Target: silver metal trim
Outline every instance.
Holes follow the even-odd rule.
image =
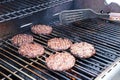
[[[106,69],[99,75],[98,74],[97,78],[94,79],[97,80],[117,80],[115,79],[116,73],[117,75],[120,70],[120,57],[116,59],[115,62],[110,65],[112,66],[110,66]],[[120,76],[119,75],[119,77],[120,77]]]
[[[25,24],[19,27],[21,28],[26,27],[32,25],[32,23],[29,23]]]

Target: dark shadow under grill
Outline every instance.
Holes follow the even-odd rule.
[[[36,79],[52,79],[50,80],[57,79],[62,79],[60,80],[67,79],[73,79],[88,80],[92,80],[96,77],[112,63],[114,62],[116,58],[120,56],[120,45],[119,47],[120,41],[119,39],[120,37],[119,33],[120,29],[120,25],[116,23],[112,23],[105,20],[99,19],[86,19],[88,20],[79,21],[72,24],[66,25],[59,25],[59,23],[57,22],[51,24],[49,24],[53,26],[53,31],[51,35],[43,36],[45,35],[37,35],[30,32],[30,34],[32,34],[34,38],[34,41],[44,46],[45,50],[45,54],[40,57],[33,59],[29,59],[22,56],[18,54],[17,47],[12,44],[11,45],[10,39],[7,40],[2,42],[2,46],[0,48],[0,79],[17,79],[15,80],[22,79],[27,79],[31,80]],[[96,50],[96,52],[95,56],[91,57],[92,58],[84,59],[76,58],[76,62],[75,66],[71,69],[67,71],[59,72],[48,69],[45,63],[45,58],[55,52],[55,51],[47,47],[47,40],[48,40],[55,37],[66,37],[75,42],[85,41],[90,43],[94,45]],[[68,52],[70,51],[68,50],[67,50]]]

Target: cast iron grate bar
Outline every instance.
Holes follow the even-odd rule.
[[[94,58],[96,58],[97,60],[102,60],[104,63],[101,64],[103,64],[106,65],[106,63],[112,63],[109,60],[108,61],[106,59],[103,59],[97,56],[94,56]],[[69,32],[71,32],[69,29],[64,27],[65,30],[69,31]],[[64,31],[64,30],[60,30],[60,31]],[[73,33],[73,32],[72,32]],[[79,41],[78,41],[79,42]],[[96,57],[97,57],[97,58]],[[101,63],[101,62],[100,62]]]
[[[18,66],[22,67],[31,72],[34,74],[35,74],[41,78],[42,79],[46,79],[44,77],[37,74],[31,70],[27,68],[29,66],[27,65],[23,65],[14,60],[7,56],[3,54],[1,56],[10,60],[11,62],[12,60],[12,65],[15,64]],[[33,62],[29,63],[32,64],[32,63]],[[34,68],[35,68],[35,67],[34,66]]]
[[[78,79],[80,78],[75,77]],[[16,57],[18,58],[17,55]],[[68,74],[67,72],[66,74]],[[64,77],[63,75],[62,77]],[[64,79],[66,79],[65,77]],[[11,50],[12,50],[12,49],[11,48]],[[17,53],[17,52],[16,51],[16,53]],[[47,68],[46,67],[46,69],[47,69]],[[69,75],[70,75],[70,74],[69,73]]]
[[[48,45],[46,43],[46,42],[42,42],[41,40],[39,40],[35,38],[35,41],[39,42],[41,44],[45,43],[44,44],[45,45],[47,45],[45,46],[43,47],[47,48],[49,47],[45,47]],[[65,73],[71,76],[73,76],[73,75],[70,74],[66,72]],[[50,50],[52,51],[50,52],[55,52],[53,50],[49,49]],[[45,41],[47,41],[45,39],[42,41]],[[76,79],[80,79],[78,78],[74,76],[76,78]],[[50,54],[49,53],[49,55],[50,55]],[[44,60],[44,62],[45,62],[45,61]]]
[[[48,39],[45,39],[43,40],[47,42]],[[45,44],[46,46],[48,45],[46,44]],[[95,72],[94,74],[96,74]],[[55,35],[55,37],[56,37],[56,36]],[[87,70],[86,69],[86,71],[87,71]],[[91,73],[92,73],[92,72],[91,71]]]
[[[47,43],[48,38],[47,37],[44,39],[42,40],[45,41],[45,39]],[[44,37],[43,36],[43,38],[44,38]],[[105,63],[105,65],[106,65],[106,64]]]
[[[72,27],[73,29],[72,30],[76,31],[76,33],[71,33],[80,37],[80,38],[74,38],[74,36],[73,35],[69,35],[72,36],[73,38],[76,40],[81,38],[81,36],[84,37],[86,39],[86,38],[91,41],[91,39],[93,44],[97,45],[96,47],[98,47],[98,45],[93,42],[99,43],[99,45],[107,48],[107,47],[110,47],[111,49],[115,49],[118,50],[117,53],[118,53],[119,50],[119,48],[117,48],[117,47],[120,47],[112,43],[108,37],[107,38],[103,38],[103,36],[102,37],[100,37],[101,35],[99,35],[99,37],[97,36],[98,34],[97,35],[94,35],[94,33],[91,33],[90,32],[84,29],[81,28],[76,28],[75,26],[74,28]],[[68,29],[67,32],[70,33],[71,31],[69,31],[70,29],[67,28],[70,28],[70,27],[68,27],[64,29]],[[118,54],[114,54],[118,56],[120,56]],[[117,46],[117,47],[114,47],[114,46]],[[101,49],[103,49],[102,47]],[[105,46],[102,45],[105,45]],[[80,31],[81,30],[81,32]],[[86,35],[86,34],[88,34]],[[91,37],[93,37],[91,38]],[[101,43],[101,42],[103,42]],[[110,44],[108,45],[108,44]],[[108,46],[106,47],[106,46]],[[115,53],[113,52],[113,53]],[[75,29],[74,28],[75,28]],[[108,38],[108,39],[107,38]],[[78,41],[79,41],[79,40]],[[109,40],[109,41],[108,40]],[[113,41],[114,42],[114,41]],[[110,43],[109,43],[110,42]],[[100,44],[101,44],[101,45]],[[111,46],[112,45],[112,46]],[[100,48],[100,47],[99,47]],[[105,49],[104,49],[105,50]]]
[[[1,72],[4,76],[5,74],[5,78],[9,78],[10,79],[11,77],[11,80],[12,80],[11,76],[11,73],[14,77],[14,78],[19,79],[23,79],[23,78],[17,75],[14,74],[18,71],[13,72],[4,66],[2,65],[0,65],[1,67]],[[3,72],[10,72],[10,74],[8,75],[7,75]]]
[[[75,26],[79,26],[77,27],[81,26],[80,27],[85,29],[88,30],[102,34],[104,34],[108,36],[110,39],[110,37],[114,39],[115,40],[120,41],[118,40],[120,38],[119,34],[120,36],[119,32],[120,30],[119,26],[120,26],[119,24],[114,24],[108,21],[103,21],[105,22],[103,23],[101,23],[101,19],[92,20],[90,19],[87,25],[84,20],[84,23],[83,21],[79,21],[75,23]],[[91,23],[95,22],[94,23],[94,24]],[[104,23],[106,22],[107,24]],[[119,38],[117,39],[115,38]],[[86,20],[86,22],[87,22],[87,21]],[[97,22],[96,23],[96,21],[97,21]],[[98,23],[98,21],[99,21],[99,22]],[[82,24],[84,25],[81,25]],[[97,26],[97,27],[96,28],[96,26]],[[116,28],[113,28],[114,27]],[[118,37],[116,37],[116,36],[117,36]]]
[[[12,65],[6,61],[0,58],[0,59],[4,64],[8,64],[9,67],[13,67],[14,68],[18,71],[25,75],[27,77],[29,78],[27,79],[34,79],[32,80],[36,79],[22,71],[22,67],[21,69],[19,69],[16,67]]]
[[[43,39],[46,40],[48,39]]]
[[[100,44],[107,46],[107,47],[111,47],[112,49],[115,49],[119,51],[119,49],[120,47],[118,45],[120,42],[116,40],[114,40],[115,38],[114,39],[111,39],[111,37],[105,36],[103,34],[98,34],[93,32],[93,33],[88,31],[88,30],[82,28],[76,28],[76,29],[80,29],[82,30],[81,33],[78,34],[85,35],[86,33],[90,33],[88,35],[86,35],[86,37],[93,37],[94,41],[98,42]],[[85,34],[82,33],[84,32]],[[102,43],[100,43],[101,41]],[[98,40],[98,41],[95,40]],[[91,38],[90,38],[91,39]],[[99,41],[99,42],[98,42]]]
[[[115,34],[120,34],[117,32],[116,31],[118,31],[119,28],[119,24],[117,25],[116,24],[112,24],[112,23],[108,22],[108,24],[103,24],[103,23],[96,23],[93,25],[90,23],[89,24],[85,24],[85,25],[88,25],[88,26],[95,27],[94,30],[98,29],[98,30],[100,30],[109,34],[115,35],[113,34],[114,32]],[[115,26],[116,28],[113,29],[112,27]],[[95,27],[96,26],[98,25],[98,27]],[[90,21],[90,22],[93,22],[93,21]],[[100,21],[100,20],[99,20]],[[79,23],[78,23],[79,24]],[[99,24],[99,25],[98,25]],[[106,26],[106,27],[105,26]],[[89,28],[88,28],[89,29]]]
[[[67,74],[72,76],[73,75],[67,72],[66,72],[63,74]],[[78,69],[78,67],[76,67],[74,68]],[[87,78],[87,76],[86,75],[86,78],[89,79],[91,78]],[[75,77],[78,79],[80,78]],[[7,44],[9,43],[7,42],[6,42]],[[42,43],[41,42],[41,44],[42,44]],[[12,44],[11,43],[11,45],[12,45]],[[81,68],[81,70],[82,70],[82,69]],[[73,71],[74,71],[74,70],[73,69]],[[89,75],[90,75],[90,74],[89,73]]]
[[[40,38],[42,37],[42,40],[47,42],[48,38],[46,36],[42,36],[42,34],[40,37],[35,35],[33,35],[34,37],[39,39]],[[92,64],[91,62],[85,60],[85,62],[89,62],[87,63]],[[97,65],[93,63],[93,65],[96,65],[97,67]],[[100,66],[98,66],[101,68],[104,68]],[[89,64],[84,64],[87,65]],[[44,38],[46,39],[43,39]],[[53,50],[53,52],[54,52],[54,51]],[[77,60],[77,62],[78,62],[78,61]]]
[[[44,75],[48,75],[54,79],[56,79],[56,78],[42,70],[37,67],[36,67],[31,64],[33,64],[32,60],[30,64],[24,60],[20,58],[15,55],[13,55],[11,53],[9,54],[13,56],[10,57],[13,57],[14,56],[14,60],[16,58],[20,60],[28,65],[32,66],[33,67],[35,68],[33,69],[39,69],[37,70],[46,74]],[[17,51],[16,51],[12,49],[8,46],[4,46],[14,51],[14,53],[15,51],[17,55]],[[35,61],[36,63],[36,60]],[[17,64],[18,64],[18,63],[17,62]],[[40,66],[41,66],[41,65],[40,64]],[[37,75],[38,75],[38,74],[37,73]]]

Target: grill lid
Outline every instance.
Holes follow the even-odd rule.
[[[49,8],[54,7],[57,5],[65,3],[72,1],[73,0],[5,0],[1,2],[0,3],[0,10],[1,8],[0,15],[0,22],[4,22],[10,20],[18,18],[20,18],[31,15],[35,13]]]

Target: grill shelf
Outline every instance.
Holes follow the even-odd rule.
[[[63,80],[64,79],[72,79],[87,80],[91,80],[95,79],[98,75],[115,61],[120,55],[119,56],[120,52],[119,47],[120,42],[119,40],[120,36],[118,32],[120,31],[120,24],[110,22],[106,20],[100,19],[95,19],[97,18],[93,19],[89,19],[81,21],[78,21],[74,23],[67,25],[60,25],[59,22],[54,22],[49,24],[52,26],[53,26],[53,30],[52,34],[46,36],[42,35],[38,35],[34,34],[29,31],[29,34],[33,35],[34,39],[35,42],[39,43],[44,46],[45,50],[45,54],[40,57],[33,59],[29,59],[24,57],[19,54],[18,55],[17,47],[12,44],[11,43],[10,39],[2,41],[2,45],[0,47],[0,79],[6,80],[7,79],[27,79],[31,80],[38,79],[52,79],[50,80],[57,79],[55,80],[59,79]],[[56,71],[51,71],[53,70],[48,69],[45,63],[45,58],[55,52],[55,51],[47,47],[47,40],[48,40],[55,37],[66,37],[70,39],[71,41],[76,42],[85,41],[95,45],[96,51],[96,55],[93,56],[93,57],[86,59],[84,59],[76,58],[76,62],[75,66],[71,69],[67,71],[60,72]],[[27,30],[25,33],[28,32]],[[70,52],[69,50],[66,51]]]
[[[50,0],[52,1],[44,0],[31,0],[33,1],[29,0],[6,0],[8,1],[3,1],[0,3],[1,5],[0,4],[1,9],[0,14],[0,22],[2,22],[14,19],[19,18],[26,16],[31,15],[34,13],[44,10],[49,8],[54,7],[57,5],[66,3],[71,1],[73,0]]]

